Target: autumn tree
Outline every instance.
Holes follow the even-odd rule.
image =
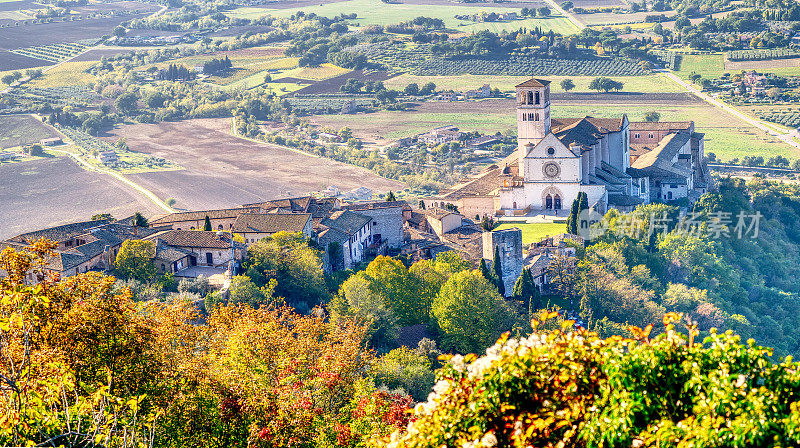
[[[135,279],[144,282],[148,282],[154,279],[157,273],[156,268],[152,260],[155,256],[155,246],[152,241],[138,240],[126,240],[122,244],[115,260],[115,273],[119,276],[125,279]]]

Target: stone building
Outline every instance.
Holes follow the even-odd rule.
[[[483,258],[489,266],[493,263],[495,250],[499,248],[499,252],[506,296],[510,296],[513,290],[514,284],[521,274],[523,266],[523,254],[522,233],[520,229],[516,228],[501,230],[497,230],[489,232],[484,232],[482,236],[483,242]]]

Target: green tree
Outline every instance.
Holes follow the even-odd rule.
[[[401,388],[412,396],[416,402],[425,400],[435,381],[435,376],[429,358],[415,350],[404,347],[400,347],[391,351],[377,360],[371,370],[377,386],[385,386],[392,391]]]
[[[328,297],[323,275],[321,253],[309,245],[305,236],[301,233],[278,232],[270,237],[261,240],[248,248],[248,255],[242,264],[243,270],[259,287],[268,286],[270,278],[278,281],[274,291],[276,296],[285,298],[288,303],[302,312],[308,312],[316,305]]]
[[[479,270],[484,277],[485,278],[489,281],[494,282],[494,278],[490,270],[487,265],[486,260],[482,258],[480,262]]]
[[[497,289],[501,296],[505,296],[505,288],[503,278],[503,274],[501,260],[500,255],[499,246],[495,246],[494,256],[493,261],[492,268],[496,284]]]
[[[126,240],[122,244],[115,260],[115,273],[119,276],[125,279],[135,279],[144,282],[152,281],[156,275],[156,268],[153,262],[153,258],[155,255],[155,246],[152,241],[138,240]]]
[[[385,199],[386,201],[391,202],[397,201],[395,194],[391,191],[389,191],[386,196]]]
[[[533,307],[538,308],[540,304],[532,304],[531,302],[534,298],[538,299],[539,290],[535,284],[531,273],[529,269],[523,269],[522,273],[515,283],[513,293],[514,296],[525,304],[525,308],[530,312]]]
[[[212,231],[212,227],[211,223],[210,218],[207,214],[205,217],[203,230],[206,231]]]
[[[442,334],[442,346],[446,349],[462,353],[479,352],[494,342],[504,330],[510,328],[512,316],[511,311],[506,303],[493,286],[477,270],[458,272],[445,283],[433,302],[432,310]]]
[[[117,97],[114,104],[117,110],[124,115],[129,116],[135,115],[137,112],[138,106],[137,108],[138,96],[133,92],[127,92]]]
[[[329,307],[333,321],[351,318],[355,318],[369,324],[369,335],[371,339],[372,346],[380,348],[395,346],[399,328],[397,316],[387,303],[384,297],[377,293],[373,279],[366,275],[362,271],[349,277],[341,286],[338,293],[331,302]]]
[[[571,79],[563,79],[560,84],[562,89],[566,92],[568,92],[576,87],[575,86],[575,85]]]
[[[412,96],[416,96],[420,94],[420,90],[418,84],[414,83],[410,83],[405,87],[404,92],[407,95]]]
[[[645,115],[645,120],[648,122],[657,122],[659,121],[661,116],[659,112],[653,111],[649,112]]]
[[[132,218],[131,226],[132,225],[139,227],[149,227],[149,224],[147,219],[139,212],[135,212]]]
[[[228,304],[246,304],[254,308],[257,308],[269,302],[272,298],[277,282],[274,278],[264,287],[259,287],[248,277],[244,275],[237,275],[232,278],[229,290]]]

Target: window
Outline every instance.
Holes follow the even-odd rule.
[[[669,199],[670,201],[673,197],[673,195],[671,191],[670,190],[667,194],[668,201]]]
[[[163,273],[166,269],[165,266],[166,265],[162,263],[161,266],[161,270]]]
[[[540,118],[539,113],[535,113],[535,121],[540,121]]]
[[[538,92],[535,92],[535,103],[536,105],[540,104],[540,92],[536,91]]]
[[[555,153],[555,149],[551,147],[547,148],[547,154],[551,156],[553,156]]]
[[[634,136],[634,138],[638,139],[640,138],[640,134],[639,133],[635,133]]]
[[[527,121],[527,114],[524,114],[523,112],[522,117],[522,121]]]
[[[218,230],[223,230],[224,228],[222,224],[219,224],[218,226]]]
[[[653,133],[649,133],[648,136],[648,138],[653,139],[651,138],[655,138],[654,137]]]
[[[527,94],[527,104],[533,104],[533,93],[532,91],[528,91]]]

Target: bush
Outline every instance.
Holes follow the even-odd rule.
[[[800,442],[800,364],[788,360],[778,363],[770,361],[771,351],[749,342],[745,345],[733,333],[717,334],[713,330],[703,343],[696,342],[697,329],[688,325],[688,338],[671,325],[681,316],[672,313],[664,317],[666,332],[650,340],[651,325],[645,329],[631,328],[634,339],[614,337],[603,340],[597,334],[574,330],[571,321],[563,321],[561,328],[519,339],[502,338],[480,358],[455,356],[438,374],[439,380],[427,402],[417,406],[408,430],[393,435],[394,447],[495,446],[675,447],[680,446],[711,447],[797,446]],[[557,313],[548,313],[544,317],[551,318]]]

